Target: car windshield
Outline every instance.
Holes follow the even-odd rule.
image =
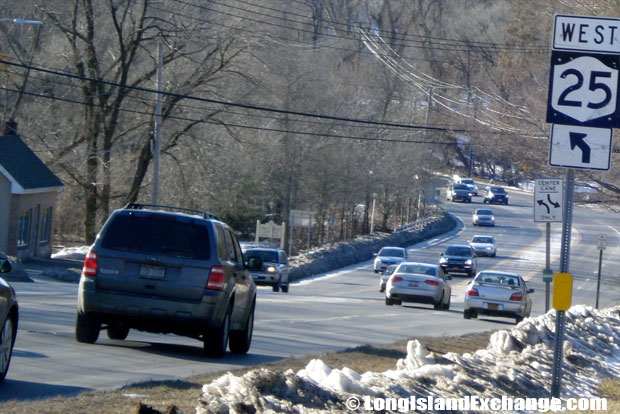
[[[503,274],[488,272],[482,272],[477,276],[476,281],[479,283],[500,285],[503,286],[513,286],[517,287],[520,286],[520,281],[518,275]]]
[[[400,249],[390,248],[382,248],[379,253],[379,256],[388,257],[397,257],[401,258],[404,257],[404,251]]]
[[[471,179],[461,179],[461,183],[465,184],[474,185],[474,181]]]
[[[506,192],[504,188],[502,187],[491,187],[490,191],[493,193],[498,194],[506,194]]]
[[[265,250],[250,250],[246,252],[246,257],[260,257],[263,262],[279,263],[278,262],[278,256],[277,252],[273,251]]]
[[[493,214],[492,210],[477,210],[476,213],[476,215],[493,215]]]
[[[463,256],[467,257],[472,256],[472,253],[470,248],[469,247],[459,246],[452,246],[448,247],[445,253],[446,255],[455,256]]]
[[[170,256],[200,260],[208,260],[210,255],[208,229],[206,225],[198,223],[194,220],[178,219],[171,216],[150,214],[152,215],[118,215],[114,217],[105,232],[101,245],[105,249]]]
[[[475,237],[472,239],[472,243],[480,243],[491,244],[493,243],[493,239],[490,237]]]
[[[407,273],[420,274],[432,276],[437,276],[437,267],[428,265],[420,264],[402,264],[398,269],[398,273]]]
[[[454,190],[466,190],[468,189],[466,185],[464,184],[455,184],[453,187]]]

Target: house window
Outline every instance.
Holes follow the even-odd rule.
[[[52,207],[48,207],[43,210],[42,217],[41,230],[40,243],[46,243],[50,241],[51,228],[52,216]]]
[[[30,239],[32,215],[32,209],[23,212],[19,219],[18,238],[17,247],[23,247],[28,246]]]

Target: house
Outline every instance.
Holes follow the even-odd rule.
[[[64,187],[62,183],[22,140],[15,131],[15,124],[8,124],[4,135],[0,137],[0,250],[12,256],[22,259],[32,257],[50,257],[52,252],[53,232],[53,220],[56,207],[57,195]]]

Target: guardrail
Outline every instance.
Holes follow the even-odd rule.
[[[422,230],[431,223],[433,223],[441,218],[434,216],[430,217],[410,223],[394,228],[394,232],[407,231],[418,231]]]

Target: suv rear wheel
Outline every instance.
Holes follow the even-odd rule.
[[[225,355],[228,344],[229,338],[232,306],[229,306],[221,324],[218,328],[210,329],[207,332],[203,337],[203,350],[204,354],[210,357],[221,358]]]
[[[278,282],[276,282],[272,287],[273,292],[279,292],[280,288],[280,283]]]
[[[230,331],[229,347],[231,352],[239,354],[243,354],[247,353],[250,347],[252,338],[254,320],[255,302],[253,302],[252,306],[245,324],[245,329],[238,331]]]
[[[101,325],[99,321],[91,315],[84,313],[84,314],[78,311],[76,316],[75,335],[77,342],[84,343],[89,343],[91,344],[96,342],[98,338],[100,330]]]

